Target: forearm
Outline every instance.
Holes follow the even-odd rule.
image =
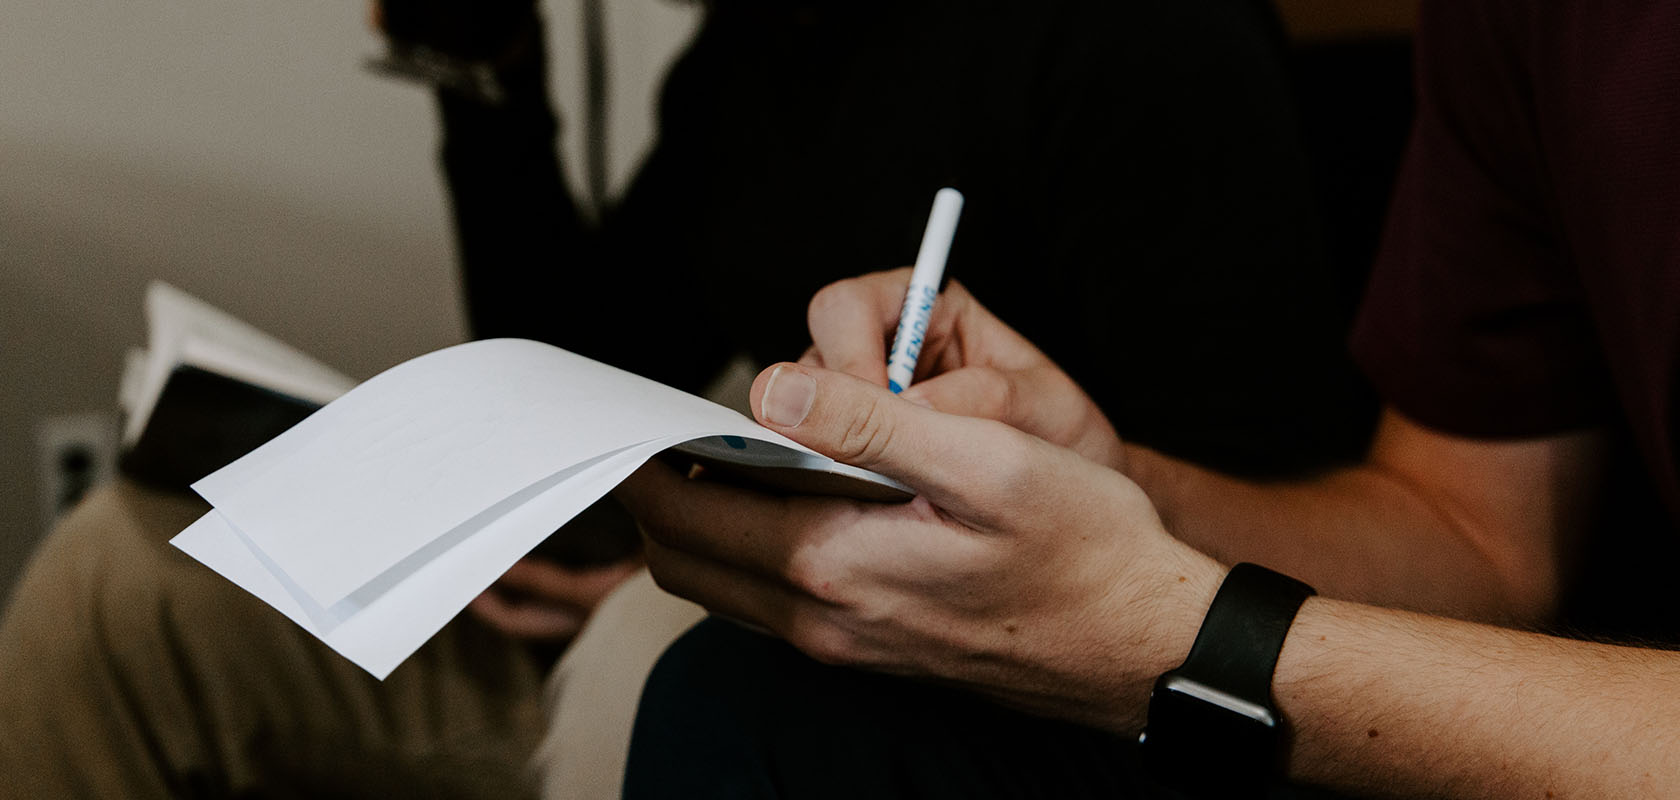
[[[1585,643],[1330,600],[1311,600],[1303,608],[1284,646],[1274,682],[1274,694],[1294,733],[1290,773],[1298,780],[1376,796],[1492,798],[1636,798],[1670,796],[1680,783],[1680,654]]]
[[[1551,582],[1546,576],[1506,577],[1508,570],[1475,544],[1475,537],[1453,518],[1406,484],[1370,466],[1346,468],[1309,480],[1287,483],[1258,483],[1227,476],[1135,446],[1128,451],[1128,471],[1157,505],[1168,528],[1179,539],[1225,563],[1256,562],[1301,578],[1329,596],[1490,621],[1534,622],[1550,614]]]

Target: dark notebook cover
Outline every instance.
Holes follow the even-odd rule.
[[[131,478],[156,487],[187,492],[190,485],[282,433],[312,413],[320,405],[183,363],[172,370],[137,442],[122,454],[118,466]]]

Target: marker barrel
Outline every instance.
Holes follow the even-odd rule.
[[[910,385],[926,334],[964,201],[963,195],[955,189],[943,188],[936,195],[906,295],[888,362],[889,388],[897,394]]]

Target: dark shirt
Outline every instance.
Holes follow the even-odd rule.
[[[540,338],[692,391],[736,351],[764,362],[798,357],[806,345],[805,303],[832,280],[911,262],[936,188],[955,185],[968,197],[947,272],[1080,380],[1127,438],[1228,470],[1276,474],[1359,454],[1368,417],[1342,350],[1334,297],[1278,54],[1279,38],[1265,4],[1249,0],[1154,0],[1134,3],[943,0],[803,4],[778,0],[719,0],[668,77],[660,105],[658,142],[621,203],[594,229],[579,220],[558,176],[552,117],[534,69],[509,108],[496,112],[445,98],[445,165],[451,184],[474,335]]]
[[[1624,423],[1676,522],[1680,522],[1680,275],[1680,3],[1653,1],[1443,0],[1424,3],[1420,38],[1419,115],[1385,244],[1354,339],[1356,352],[1384,398],[1425,424],[1463,435],[1498,437],[1536,436]]]
[[[1680,368],[1680,3],[1653,1],[1425,0],[1419,37],[1419,113],[1386,238],[1353,339],[1355,354],[1385,399],[1406,415],[1439,430],[1475,437],[1533,437],[1594,427],[1608,431],[1616,447],[1597,522],[1581,552],[1565,554],[1565,567],[1575,576],[1565,600],[1566,618],[1573,628],[1673,639],[1678,631],[1671,567],[1680,557]]]

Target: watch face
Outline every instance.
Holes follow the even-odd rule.
[[[1184,677],[1169,673],[1158,681],[1150,700],[1148,729],[1142,739],[1145,755],[1157,768],[1195,782],[1227,780],[1249,785],[1264,781],[1276,772],[1282,734],[1271,709]]]

